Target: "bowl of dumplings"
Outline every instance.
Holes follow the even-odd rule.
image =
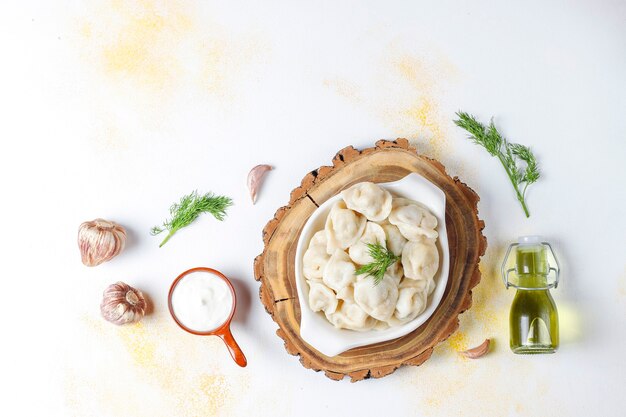
[[[384,183],[363,182],[351,185],[319,206],[307,221],[299,238],[296,253],[296,286],[301,308],[300,335],[305,342],[326,356],[335,356],[350,349],[399,338],[417,329],[427,321],[442,300],[449,273],[449,252],[445,220],[445,195],[443,191],[420,175],[411,173],[399,181]]]

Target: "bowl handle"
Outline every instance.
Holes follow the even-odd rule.
[[[218,336],[223,340],[227,347],[231,356],[236,363],[241,367],[245,367],[247,364],[247,360],[244,354],[239,346],[235,340],[230,330],[230,326],[226,326],[223,331],[216,334]]]

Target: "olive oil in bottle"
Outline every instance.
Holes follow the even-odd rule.
[[[557,287],[559,272],[558,264],[550,245],[536,236],[519,237],[518,243],[510,245],[502,267],[503,278],[507,288],[511,286],[517,289],[511,307],[509,320],[510,324],[510,346],[512,351],[517,354],[529,354],[554,353],[559,347],[559,329],[557,308],[549,290]],[[515,252],[515,267],[507,269],[509,255]],[[509,280],[511,274],[517,277],[515,283]],[[551,267],[548,257],[550,254],[555,266]],[[549,281],[552,272],[555,280]]]

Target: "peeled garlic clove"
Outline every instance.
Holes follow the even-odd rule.
[[[266,172],[271,170],[274,168],[269,165],[257,165],[250,171],[248,175],[247,182],[248,187],[253,204],[256,202],[257,192],[261,185],[264,176]]]
[[[479,358],[488,353],[490,344],[490,339],[486,339],[483,343],[475,347],[459,353],[467,358],[471,359],[475,359]]]
[[[142,292],[122,282],[118,282],[111,285],[105,289],[100,307],[103,318],[112,323],[120,325],[137,322],[143,318],[147,305]]]
[[[125,245],[126,237],[126,232],[123,227],[113,222],[102,219],[95,219],[95,220],[82,223],[79,228],[78,235],[78,244],[81,254],[83,264],[87,266],[96,266],[102,263],[110,260],[121,252]]]

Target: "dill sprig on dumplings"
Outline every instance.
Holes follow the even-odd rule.
[[[373,277],[374,285],[378,285],[383,280],[386,270],[397,261],[401,258],[379,244],[374,244],[368,243],[367,246],[369,250],[369,254],[373,258],[373,262],[367,264],[360,267],[356,270],[356,275],[366,274]]]
[[[207,212],[213,215],[217,220],[222,221],[226,215],[226,209],[233,204],[231,198],[224,196],[217,196],[210,192],[200,196],[196,191],[182,197],[178,203],[174,203],[170,208],[171,219],[165,221],[162,226],[156,226],[151,229],[151,235],[157,235],[168,229],[168,234],[158,247],[161,247],[180,229],[187,226],[195,220],[202,213]]]
[[[515,190],[517,198],[521,204],[527,218],[530,216],[525,199],[527,187],[539,179],[540,173],[536,159],[529,147],[520,144],[510,143],[503,137],[494,125],[492,119],[487,127],[478,121],[474,116],[464,112],[457,112],[458,119],[453,121],[455,124],[467,131],[470,135],[470,139],[475,143],[483,147],[493,156],[497,157],[503,166]],[[525,163],[525,167],[517,165],[520,161]]]

